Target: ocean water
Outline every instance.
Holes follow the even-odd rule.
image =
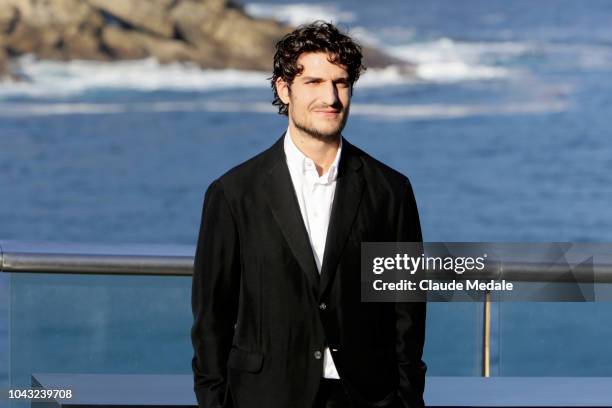
[[[258,16],[270,16],[296,24],[320,18],[340,23],[364,44],[380,47],[395,56],[417,64],[416,77],[405,77],[394,67],[366,72],[355,88],[351,115],[344,134],[350,141],[410,177],[417,199],[426,241],[612,242],[610,113],[612,109],[612,3],[607,1],[548,0],[478,1],[395,1],[375,2],[342,0],[331,2],[247,2],[246,11]],[[186,65],[161,66],[152,60],[105,64],[80,61],[61,63],[22,58],[22,72],[32,79],[30,83],[0,84],[0,239],[105,243],[162,243],[195,245],[204,191],[209,183],[223,172],[272,144],[286,128],[286,119],[274,113],[267,72],[203,71]],[[493,366],[495,375],[612,375],[612,349],[606,340],[612,333],[606,324],[612,305],[598,304],[502,304],[496,311],[495,340],[499,350]],[[428,319],[427,355],[431,374],[478,375],[478,306],[432,305]],[[180,355],[188,356],[188,341],[175,343]],[[188,283],[183,283],[175,296],[188,296]],[[188,365],[177,365],[169,371],[188,372]],[[448,338],[472,337],[450,346]],[[0,352],[8,349],[6,334],[0,342]],[[0,382],[7,371],[0,356]],[[19,354],[18,339],[13,339],[14,353]],[[8,311],[8,297],[0,298]],[[0,316],[0,328],[9,326]]]

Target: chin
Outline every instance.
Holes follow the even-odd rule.
[[[331,124],[329,123],[325,123],[315,127],[317,131],[321,134],[326,134],[330,136],[334,136],[340,133],[342,129],[342,125],[341,127],[339,123],[335,123]]]
[[[305,132],[315,139],[327,142],[334,141],[338,138],[343,127],[342,122],[322,120],[317,120],[309,123],[300,123],[300,121],[293,121],[297,128]]]
[[[339,129],[319,128],[309,129],[309,135],[316,139],[327,142],[336,140],[339,137],[340,131]]]
[[[338,126],[322,126],[316,128],[317,133],[328,138],[333,138],[339,135],[342,129]]]

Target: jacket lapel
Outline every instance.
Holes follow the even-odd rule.
[[[319,285],[319,275],[305,225],[302,216],[286,162],[283,147],[284,134],[279,141],[272,147],[273,165],[266,176],[263,186],[263,190],[274,217],[295,257],[310,282],[315,294]]]
[[[319,298],[323,295],[335,275],[337,267],[359,207],[361,201],[364,185],[363,175],[360,171],[361,161],[358,156],[356,148],[343,139],[343,145],[342,154],[329,224],[321,272],[321,281],[319,287]]]
[[[342,152],[328,229],[321,271],[319,275],[305,225],[301,213],[285,158],[283,145],[284,135],[273,145],[270,152],[272,164],[268,171],[263,184],[263,189],[266,199],[276,221],[300,266],[305,273],[314,291],[320,298],[333,280],[341,256],[360,204],[364,186],[364,179],[360,169],[362,164],[358,154],[358,150],[344,139]]]

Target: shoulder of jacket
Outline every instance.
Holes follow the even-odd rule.
[[[211,187],[214,186],[226,192],[236,191],[238,192],[250,188],[257,183],[258,178],[264,177],[270,167],[279,159],[274,151],[274,145],[230,169],[211,183]]]
[[[377,178],[386,183],[397,186],[409,184],[409,180],[408,177],[397,170],[377,159],[352,144],[352,148],[355,149],[355,153],[363,163],[365,170],[369,177]]]

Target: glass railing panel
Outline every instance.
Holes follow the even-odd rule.
[[[192,320],[190,306],[191,276],[98,275],[24,273],[11,273],[10,312],[10,387],[30,387],[32,373],[104,373],[163,374],[190,373],[192,352],[189,334]]]
[[[483,304],[478,302],[433,302],[428,304],[425,350],[423,358],[428,367],[427,375],[440,376],[482,376],[482,362]]]
[[[0,273],[0,394],[0,407],[4,396],[4,390],[8,389],[9,376],[9,321],[9,276],[6,274]]]
[[[511,376],[612,376],[612,344],[609,340],[612,336],[612,325],[606,323],[612,315],[612,302],[503,302],[497,304],[492,317],[498,321],[492,325],[492,340],[496,351],[492,355],[492,375]]]
[[[190,373],[192,352],[189,334],[192,318],[190,306],[191,276],[133,276],[24,273],[12,273],[10,300],[10,338],[11,344],[10,377],[12,386],[19,387],[30,386],[31,373]],[[431,303],[428,309],[427,339],[424,359],[429,367],[428,375],[480,375],[481,359],[482,303]]]

